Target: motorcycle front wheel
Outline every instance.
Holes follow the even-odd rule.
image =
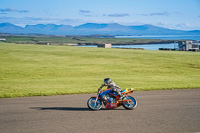
[[[102,105],[102,103],[98,98],[96,102],[96,98],[90,98],[87,103],[89,109],[96,111],[100,109],[101,109]]]
[[[123,100],[130,100],[128,101],[124,101],[122,105],[123,105],[124,108],[130,110],[134,109],[137,105],[137,103],[136,99],[135,99],[131,96],[127,96],[126,98],[125,96]]]

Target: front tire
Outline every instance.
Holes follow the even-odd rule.
[[[132,96],[127,96],[126,98],[125,96],[123,100],[131,100],[127,102],[128,101],[123,102],[123,104],[122,104],[125,109],[132,110],[135,108],[136,108],[137,104],[136,98],[135,100]]]
[[[97,101],[96,100],[96,98],[90,98],[87,103],[89,109],[96,111],[100,109],[101,109],[102,105],[102,103],[98,98]],[[95,101],[96,101],[96,105],[95,106]]]

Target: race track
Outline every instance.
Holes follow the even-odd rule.
[[[38,97],[18,98],[8,98],[0,99],[0,132],[3,133],[92,133],[113,132],[120,133],[124,132],[129,133],[196,133],[200,132],[200,89],[189,89],[187,90],[174,90],[152,91],[135,92],[131,95],[136,98],[138,102],[138,106],[133,110],[126,110],[122,107],[112,110],[103,109],[99,111],[90,111],[87,107],[87,100],[92,96],[97,94],[69,95]]]

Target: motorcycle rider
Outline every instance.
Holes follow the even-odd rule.
[[[101,97],[103,100],[107,100],[106,96],[105,95],[109,93],[115,93],[121,96],[120,97],[119,99],[121,100],[123,96],[122,97],[121,91],[122,91],[120,87],[112,81],[111,80],[110,78],[105,78],[104,80],[104,84],[101,84],[103,85],[99,88],[101,89],[105,86],[109,86],[106,88],[111,88],[108,90],[104,91],[101,93]]]

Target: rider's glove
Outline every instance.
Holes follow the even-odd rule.
[[[102,84],[100,88],[104,87],[105,85],[106,84]]]

